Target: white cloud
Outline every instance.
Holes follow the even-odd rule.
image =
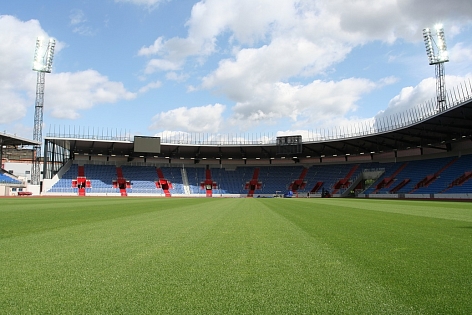
[[[184,38],[176,37],[164,41],[161,36],[150,46],[141,48],[138,54],[146,56],[159,53],[165,59],[181,63],[189,56],[209,56],[217,50],[218,37],[228,31],[232,34],[232,38],[241,43],[249,44],[270,38],[270,33],[277,23],[285,23],[286,19],[292,20],[297,18],[294,0],[261,0],[256,2],[248,0],[229,0],[225,1],[213,0],[207,0],[196,3],[192,9],[191,16],[187,23],[188,29],[188,37]]]
[[[265,121],[274,122],[282,118],[290,117],[293,124],[297,125],[301,128],[322,122],[331,117],[340,117],[356,110],[356,103],[362,95],[369,92],[373,89],[377,88],[377,84],[365,79],[347,79],[337,82],[332,81],[328,82],[318,80],[306,85],[292,85],[288,83],[280,83],[260,85],[253,89],[252,93],[252,97],[242,102],[238,102],[233,108],[233,123],[240,123],[241,121],[248,120],[254,123]]]
[[[243,49],[237,52],[234,60],[230,59],[221,60],[218,69],[203,79],[202,87],[210,89],[223,85],[221,84],[227,80],[231,80],[233,84],[238,82],[247,86],[252,86],[262,83],[275,82],[288,79],[295,76],[306,76],[318,73],[324,70],[334,62],[338,62],[342,60],[349,49],[333,42],[336,47],[332,47],[328,45],[320,45],[303,38],[279,38],[272,41],[269,45],[265,45],[259,48],[253,48]]]
[[[160,37],[155,40],[154,44],[147,47],[143,47],[139,50],[138,55],[141,56],[148,56],[157,54],[162,50],[163,46],[163,37]]]
[[[251,44],[261,40],[267,39],[268,34],[279,29],[279,25],[284,25],[287,21],[291,21],[297,14],[297,10],[301,5],[300,1],[286,0],[261,0],[257,1],[243,0],[229,0],[225,1],[213,0],[207,0],[196,3],[192,9],[191,16],[187,24],[189,28],[189,39],[196,39],[201,43],[210,42],[215,38],[225,32],[230,31],[234,39],[239,42],[245,44]],[[205,49],[201,51],[209,51]]]
[[[48,91],[47,97],[48,109],[53,117],[60,118],[75,119],[80,117],[79,111],[89,109],[100,104],[113,103],[123,99],[128,100],[135,98],[136,94],[127,91],[124,87],[122,83],[110,81],[107,77],[102,75],[93,69],[74,73],[66,73],[50,74],[47,79],[48,83],[47,87]]]
[[[185,74],[179,74],[175,72],[168,72],[166,75],[166,79],[169,80],[173,81],[182,82],[186,81],[189,77],[189,75]]]
[[[221,42],[223,35],[229,34],[229,44],[237,49],[235,68],[248,67],[253,60],[249,59],[245,63],[241,55],[248,52],[239,46],[249,46],[260,59],[273,66],[283,65],[287,68],[293,66],[292,75],[303,74],[316,74],[343,60],[353,47],[377,40],[392,43],[400,37],[415,41],[422,41],[421,31],[423,27],[440,19],[450,19],[449,28],[453,28],[462,23],[470,23],[470,17],[472,13],[471,4],[464,0],[453,0],[449,2],[432,6],[423,1],[403,0],[390,0],[375,2],[362,0],[348,2],[340,0],[317,2],[294,0],[229,0],[225,1],[215,0],[202,0],[194,5],[187,23],[188,33],[186,38],[175,37],[166,41],[160,36],[152,46],[142,48],[139,54],[146,55],[159,52],[164,59],[181,62],[193,55],[207,56],[218,51],[219,47],[224,47],[225,43]],[[265,71],[274,71],[270,67],[266,67]],[[270,76],[273,74],[264,72],[260,74]],[[299,59],[301,52],[306,54]],[[315,56],[309,57],[313,51]]]
[[[139,90],[140,93],[145,93],[152,89],[157,89],[161,87],[162,86],[162,82],[158,81],[154,81],[156,82],[152,82],[141,88]]]
[[[450,60],[459,63],[464,62],[471,63],[472,61],[472,46],[468,45],[468,46],[463,43],[459,43],[448,49],[450,57]]]
[[[181,107],[164,112],[162,112],[154,116],[152,120],[153,122],[150,128],[155,129],[179,131],[180,130],[190,132],[219,132],[223,120],[222,115],[226,106],[219,104],[188,108],[186,107]]]
[[[0,105],[1,111],[0,120],[0,124],[6,124],[25,116],[27,109],[27,101],[18,94],[8,89],[0,88]]]
[[[431,27],[439,21],[447,22],[448,28],[452,30],[458,28],[455,26],[465,23],[470,23],[470,17],[472,14],[472,5],[470,1],[464,0],[453,0],[445,2],[437,2],[432,5],[430,1],[422,0],[388,0],[375,2],[366,0],[351,1],[347,2],[342,0],[332,0],[323,3],[325,9],[332,16],[337,18],[342,31],[350,34],[354,34],[368,41],[376,40],[380,40],[392,43],[397,39],[401,38],[411,41],[421,41],[422,38],[421,33],[424,27]]]
[[[193,6],[190,17],[187,23],[188,33],[186,38],[175,37],[166,41],[160,36],[152,46],[141,48],[140,55],[160,52],[167,59],[182,61],[191,55],[209,55],[217,51],[217,44],[221,47],[220,37],[225,34],[229,34],[229,43],[233,45],[243,45],[255,47],[282,39],[289,33],[295,41],[303,39],[319,47],[329,46],[324,50],[334,54],[341,47],[353,47],[374,40],[379,40],[391,43],[400,38],[417,41],[421,39],[421,32],[423,27],[438,20],[444,14],[453,21],[450,26],[451,30],[455,25],[456,16],[460,16],[461,24],[465,20],[470,20],[470,4],[462,0],[451,1],[441,9],[442,5],[433,6],[409,0],[387,0],[382,2],[362,1],[347,2],[340,0],[317,2],[294,0],[229,0],[225,1],[215,0],[203,0]],[[343,49],[342,55],[349,53],[349,49]],[[331,61],[336,62],[344,58],[336,58]],[[424,14],[425,8],[430,14]],[[323,57],[330,57],[328,53]]]
[[[146,75],[147,74],[151,74],[157,71],[173,71],[178,70],[181,68],[181,64],[173,62],[168,60],[160,59],[153,59],[149,61],[145,70]]]

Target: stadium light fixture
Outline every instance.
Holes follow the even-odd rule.
[[[444,32],[443,26],[439,24],[439,25],[436,26],[437,42],[438,48],[438,58],[439,62],[447,62],[450,60],[449,59],[446,42]]]
[[[428,28],[423,29],[423,35],[426,51],[430,65],[435,65],[436,81],[437,107],[436,111],[440,112],[446,109],[447,105],[445,82],[444,63],[449,61],[449,59],[445,37],[444,33],[444,29],[442,24],[436,24],[435,27],[435,33],[436,41],[435,41],[430,29]]]
[[[434,55],[434,51],[432,41],[432,37],[431,32],[429,28],[425,28],[423,31],[423,36],[425,44],[425,46],[427,54],[429,60],[429,64],[431,65],[435,63]]]
[[[38,36],[36,43],[33,66],[33,70],[40,72],[51,73],[55,47],[56,43],[54,39],[49,39],[47,47],[43,47],[44,38]]]
[[[450,61],[449,59],[445,37],[443,26],[440,24],[435,25],[436,36],[436,40],[435,42],[430,29],[426,27],[423,31],[423,36],[425,44],[426,51],[429,61],[430,66],[431,65]]]

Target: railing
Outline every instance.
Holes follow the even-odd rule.
[[[46,137],[60,138],[79,139],[90,140],[113,141],[120,141],[129,142],[134,140],[134,137],[129,130],[118,129],[81,127],[69,126],[50,126],[49,131],[46,135]]]
[[[318,142],[323,142],[369,136],[394,131],[412,126],[439,115],[446,111],[462,105],[467,102],[472,100],[472,85],[470,79],[448,91],[445,108],[438,109],[436,98],[411,108],[403,112],[388,116],[374,118],[368,122],[359,123],[330,129],[308,130],[303,133],[303,143]],[[245,134],[237,133],[220,134],[204,133],[192,133],[177,131],[165,131],[154,135],[161,138],[161,144],[178,144],[206,146],[204,145],[219,146],[246,145],[275,145],[277,135],[273,133]],[[47,137],[66,138],[118,141],[133,141],[134,136],[128,131],[114,129],[76,128],[55,126],[51,127]]]

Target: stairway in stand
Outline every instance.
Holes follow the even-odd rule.
[[[385,178],[378,184],[377,185],[375,191],[372,193],[376,194],[380,189],[385,188],[389,188],[395,180],[397,175],[407,166],[408,162],[404,162],[391,176]]]
[[[84,166],[78,166],[78,195],[81,196],[85,196],[86,194],[85,188],[86,184],[85,177],[85,171]]]
[[[169,191],[170,188],[172,188],[172,184],[166,179],[165,178],[163,173],[161,169],[159,168],[157,168],[158,180],[156,183],[156,187],[162,189],[166,197],[171,197],[171,193]]]
[[[123,175],[122,169],[121,167],[117,167],[116,169],[117,175],[117,183],[120,190],[121,197],[122,196],[127,196],[126,183],[126,181]]]
[[[357,164],[353,166],[349,172],[344,178],[340,180],[334,185],[334,189],[332,193],[332,194],[336,194],[341,188],[345,188],[349,185],[349,181],[352,176],[359,167],[359,164]]]
[[[256,189],[261,189],[262,185],[262,183],[258,181],[260,170],[259,168],[255,168],[254,171],[252,178],[249,182],[246,183],[245,187],[248,191],[247,197],[253,197],[254,193]]]

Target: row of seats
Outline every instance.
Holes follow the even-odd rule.
[[[472,171],[472,155],[456,158],[444,158],[416,161],[411,161],[407,163],[365,163],[360,165],[348,164],[326,165],[314,165],[306,169],[302,165],[282,166],[241,166],[234,169],[210,168],[211,180],[217,184],[212,194],[248,194],[246,184],[253,179],[254,174],[258,175],[256,181],[262,185],[254,192],[258,194],[271,194],[288,191],[291,183],[304,174],[303,181],[307,184],[297,190],[301,193],[309,193],[318,182],[323,183],[318,190],[335,191],[335,184],[351,174],[349,182],[353,181],[364,169],[385,169],[383,175],[365,191],[366,194],[379,193],[388,193],[403,180],[410,179],[409,183],[400,189],[397,193],[415,193],[419,194],[438,193],[463,193],[472,192],[472,179],[451,188],[451,183],[466,172]],[[185,194],[185,184],[187,184],[191,194],[205,194],[206,190],[200,186],[206,179],[206,169],[201,167],[164,167],[160,169],[162,177],[170,183],[169,192],[173,195]],[[159,179],[159,170],[152,166],[130,166],[126,165],[121,167],[123,177],[130,182],[131,188],[126,189],[128,194],[162,194],[163,190],[156,187],[156,183]],[[112,165],[85,165],[84,170],[91,187],[87,188],[85,192],[104,193],[119,192],[118,188],[113,188],[113,181],[118,178],[117,168]],[[72,187],[72,181],[77,179],[78,167],[75,163],[70,168],[52,188],[50,192],[76,192],[76,188]],[[424,187],[416,187],[418,183],[428,176],[436,174],[436,178],[428,185]],[[392,183],[387,187],[377,189],[377,185],[385,179],[395,175]],[[182,172],[186,175],[188,183],[184,183]]]
[[[0,183],[3,184],[15,184],[17,185],[22,184],[21,181],[10,176],[5,173],[0,173]]]
[[[288,190],[291,183],[299,178],[304,170],[304,166],[287,166],[281,167],[264,166],[256,168],[259,169],[257,181],[261,183],[261,188],[257,189],[256,193],[263,194],[273,194],[277,192],[284,192]],[[248,194],[246,184],[253,178],[256,167],[248,167],[244,166],[230,171],[223,168],[217,168],[211,169],[211,180],[216,183],[216,188],[212,189],[214,194]],[[151,166],[121,166],[123,177],[131,183],[131,188],[127,189],[127,193],[138,193],[155,194],[162,193],[162,190],[156,188],[155,182],[159,179],[157,169]],[[338,180],[344,178],[353,165],[337,166],[314,166],[308,169],[306,179],[309,183],[303,188],[298,191],[303,192],[309,192],[315,182],[321,180],[325,182],[326,189],[330,189]],[[94,165],[85,165],[85,174],[91,185],[86,191],[97,192],[101,189],[114,189],[112,184],[117,178],[116,166]],[[206,194],[205,190],[201,185],[206,179],[206,168],[188,167],[184,169],[187,175],[189,189],[191,194]],[[173,186],[168,190],[172,194],[185,194],[181,167],[166,167],[161,169],[163,175]],[[60,180],[56,183],[50,191],[55,192],[73,191],[72,180],[77,179],[78,169],[77,165],[73,164]]]
[[[72,164],[69,168],[58,181],[53,186],[49,191],[49,192],[58,193],[78,193],[78,189],[73,187],[72,186],[72,181],[77,179],[78,173],[78,165],[76,164]]]
[[[365,191],[365,194],[386,194],[391,193],[395,187],[404,181],[409,180],[407,184],[400,189],[395,193],[406,194],[410,193],[421,194],[456,193],[465,193],[472,192],[472,181],[467,181],[461,185],[455,186],[451,188],[451,183],[466,172],[472,171],[472,154],[460,157],[439,158],[426,160],[410,161],[405,164],[401,163],[390,163],[385,169],[385,173]],[[392,183],[386,187],[378,189],[376,188],[384,179],[389,178],[398,170],[403,167],[394,177]],[[417,187],[417,185],[427,178],[432,178],[429,184],[423,186]]]

